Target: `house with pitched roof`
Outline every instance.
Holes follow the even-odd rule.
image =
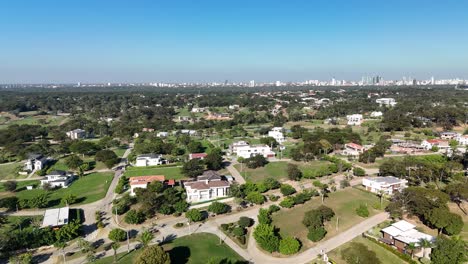
[[[52,160],[51,159],[41,154],[30,154],[28,157],[28,158],[25,163],[25,169],[28,171],[35,171],[43,169],[48,162]]]
[[[136,196],[135,189],[139,188],[146,189],[148,185],[152,182],[156,181],[163,182],[165,181],[165,176],[163,175],[154,175],[150,176],[144,176],[130,177],[129,181],[130,189],[130,194],[132,196]]]
[[[344,145],[344,149],[342,153],[343,155],[350,156],[358,156],[364,152],[365,148],[362,146],[358,144],[354,143],[351,142]]]
[[[205,153],[190,153],[189,156],[189,160],[195,159],[199,159],[202,160],[208,155]]]
[[[230,182],[223,176],[219,174],[215,171],[206,171],[200,176],[198,176],[196,180],[192,181],[184,182],[184,186],[186,191],[187,197],[187,202],[192,203],[207,201],[215,199],[229,196],[230,192]]]

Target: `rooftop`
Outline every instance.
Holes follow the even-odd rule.
[[[385,177],[380,177],[366,178],[367,180],[372,181],[379,183],[386,184],[394,184],[399,183],[404,180],[402,179],[400,179],[393,176],[383,176]]]
[[[62,207],[64,208],[49,209],[45,211],[43,220],[42,227],[54,227],[63,225],[68,224],[69,216],[69,207]]]
[[[154,175],[150,176],[144,176],[130,177],[129,181],[130,185],[139,185],[146,184],[150,183],[154,181],[158,181],[162,182],[165,181],[165,176],[163,175]]]

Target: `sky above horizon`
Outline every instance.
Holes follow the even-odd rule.
[[[376,0],[271,0],[127,1],[111,0],[27,1],[0,1],[0,83],[148,82],[162,82],[249,81],[297,81],[313,79],[326,80],[333,78],[358,80],[364,75],[380,75],[387,79],[401,79],[404,75],[422,79],[437,78],[468,78],[468,1]]]

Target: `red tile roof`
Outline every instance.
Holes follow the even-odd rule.
[[[173,179],[169,179],[171,180],[168,180],[167,184],[170,185],[175,185],[175,180]]]
[[[191,153],[190,156],[191,159],[204,158],[208,155],[205,153]]]
[[[348,143],[345,145],[355,149],[363,149],[364,147],[358,144],[354,143]]]
[[[135,185],[146,184],[150,183],[154,181],[158,181],[163,182],[165,181],[165,176],[163,175],[154,175],[150,176],[144,176],[130,177],[129,181],[130,185]]]

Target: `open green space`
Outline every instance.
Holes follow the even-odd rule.
[[[27,176],[25,175],[21,175],[17,174],[17,169],[18,167],[22,167],[24,164],[20,162],[12,162],[14,163],[0,164],[0,180],[12,179],[23,178]]]
[[[369,250],[375,252],[375,253],[382,264],[403,264],[407,263],[391,252],[362,237],[357,237],[351,241],[339,247],[328,253],[328,257],[336,263],[339,264],[348,264],[342,257],[341,251],[349,247],[351,242],[355,242],[364,244]]]
[[[44,115],[22,115],[22,117],[17,119],[12,119],[7,121],[5,118],[3,121],[0,125],[0,129],[6,128],[7,126],[12,125],[27,125],[25,124],[32,125],[36,125],[49,126],[58,125],[66,119],[67,117],[62,116]]]
[[[218,259],[229,259],[233,261],[242,261],[243,259],[228,246],[224,244],[219,244],[219,238],[213,234],[203,233],[194,234],[176,239],[163,246],[164,248],[169,254],[171,258],[171,263],[184,264],[204,264],[213,258]],[[141,251],[140,249],[129,253],[122,253],[118,255],[118,263],[123,264],[131,264]],[[108,264],[113,263],[113,257],[107,257],[94,262],[97,264]]]
[[[316,171],[324,169],[331,163],[327,161],[296,162],[279,161],[277,162],[269,162],[266,166],[254,169],[247,168],[245,165],[238,164],[234,166],[242,175],[247,181],[250,181],[255,183],[260,182],[269,177],[274,178],[280,181],[287,179],[287,169],[288,163],[293,163],[298,165],[304,175],[314,175]]]
[[[123,147],[119,147],[114,149],[113,150],[116,154],[118,157],[122,157],[127,149],[128,148]]]
[[[126,169],[126,171],[124,175],[127,177],[141,176],[158,175],[163,175],[168,179],[180,180],[181,179],[186,179],[186,178],[181,172],[181,168],[179,167],[131,167]]]
[[[348,229],[365,219],[357,215],[355,211],[361,204],[367,204],[369,210],[370,216],[377,214],[378,210],[373,209],[373,205],[378,205],[380,200],[376,195],[353,188],[347,188],[345,190],[329,193],[329,197],[325,199],[324,205],[331,208],[335,212],[335,216],[329,222],[325,222],[325,227],[328,233],[324,239],[332,237],[343,231]],[[277,213],[273,214],[273,224],[280,229],[281,236],[290,236],[299,238],[304,245],[303,250],[310,247],[315,244],[307,238],[308,229],[302,223],[305,212],[318,207],[321,205],[321,197],[315,197],[310,201],[302,205],[296,206],[290,209],[283,209]],[[338,230],[336,230],[336,225],[338,217]]]
[[[77,179],[67,188],[62,188],[48,191],[38,188],[31,190],[26,190],[25,188],[24,182],[18,182],[17,192],[14,194],[20,199],[31,199],[43,193],[49,193],[48,199],[49,203],[49,207],[57,207],[61,206],[61,199],[68,194],[76,195],[77,199],[77,205],[82,204],[91,203],[101,199],[105,196],[113,177],[113,172],[107,172],[105,173],[91,173]],[[33,181],[26,185],[35,185],[36,187],[39,185],[39,181]]]

